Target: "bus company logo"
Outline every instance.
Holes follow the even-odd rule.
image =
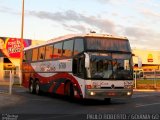
[[[61,62],[60,64],[59,62],[59,69],[66,69],[66,65],[67,66],[65,62]]]
[[[147,57],[148,62],[153,62],[153,55],[152,54],[148,54],[148,59]]]
[[[109,85],[109,83],[107,82],[94,82],[92,83],[94,86],[105,87]]]
[[[54,66],[50,64],[47,64],[43,63],[39,65],[40,67],[40,71],[45,72],[52,72],[56,71],[56,70],[55,66]]]
[[[108,82],[102,82],[101,81],[100,86],[108,86]]]

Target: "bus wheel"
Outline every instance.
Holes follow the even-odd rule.
[[[68,81],[65,85],[64,92],[66,96],[70,98],[74,98],[74,95],[73,84],[69,82]]]
[[[35,93],[38,95],[40,95],[40,88],[39,81],[36,81],[35,88]]]
[[[29,88],[29,92],[33,94],[34,92],[34,83],[32,79],[30,82]]]

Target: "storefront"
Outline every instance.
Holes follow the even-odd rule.
[[[149,71],[160,70],[160,50],[158,51],[159,50],[154,50],[138,49],[132,49],[132,51],[134,55],[133,57],[134,67],[135,71],[137,69],[142,69],[144,71]],[[138,63],[141,62],[142,64],[142,66],[138,68]]]
[[[3,81],[4,79],[4,77],[8,77],[9,75],[7,71],[10,70],[14,71],[15,76],[19,76],[20,65],[21,45],[21,39],[19,38],[0,37],[0,81]],[[28,39],[24,39],[23,42],[24,47],[28,47],[28,46],[40,44],[46,41],[34,40]]]

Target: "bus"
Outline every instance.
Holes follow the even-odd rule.
[[[50,40],[43,44],[32,47],[25,48],[24,50],[22,70],[22,85],[27,88],[29,88],[30,93],[40,94],[41,91],[46,92],[58,94],[67,96],[71,98],[84,99],[104,99],[109,101],[113,98],[131,98],[133,91],[133,67],[132,54],[129,41],[126,37],[121,37],[110,35],[104,34],[91,33],[87,34],[73,34],[60,37]]]

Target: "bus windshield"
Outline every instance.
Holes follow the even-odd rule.
[[[133,76],[132,63],[131,54],[119,53],[90,53],[90,65],[91,79],[104,79],[121,80],[132,80]]]
[[[97,38],[93,37],[95,38],[88,37],[90,38],[86,38],[87,48],[87,50],[101,50],[105,51],[103,50],[112,51],[118,51],[127,52],[131,52],[131,50],[129,42],[126,38],[125,40],[110,38]]]

